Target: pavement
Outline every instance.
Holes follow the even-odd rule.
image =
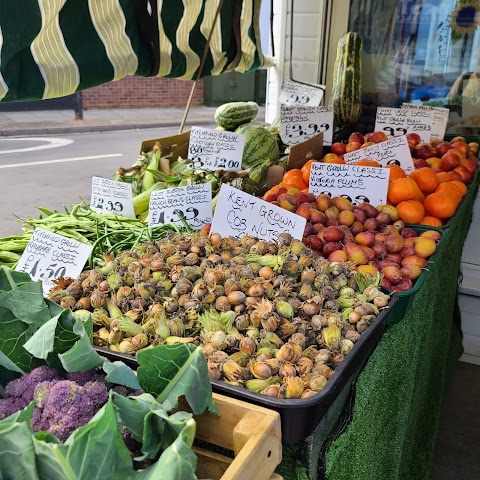
[[[83,120],[76,120],[74,110],[48,110],[42,111],[0,112],[0,136],[13,136],[59,134],[124,130],[164,127],[179,127],[184,114],[184,108],[164,107],[166,108],[110,109],[93,109],[83,111]],[[214,114],[216,107],[199,106],[191,108],[187,119],[187,126],[196,125],[211,125],[214,121]]]

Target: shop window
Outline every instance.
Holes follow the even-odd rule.
[[[479,135],[480,128],[480,0],[351,0],[348,30],[357,32],[364,40],[362,76],[363,94],[363,111],[358,128],[367,131],[372,131],[375,121],[376,106],[399,107],[403,101],[449,108],[450,112],[447,132],[466,135]]]

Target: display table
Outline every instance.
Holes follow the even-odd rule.
[[[327,438],[321,427],[302,444],[284,447],[283,461],[277,471],[287,480],[315,479],[320,465],[324,460],[327,480],[429,480],[442,401],[451,368],[462,353],[461,336],[457,312],[457,296],[462,248],[469,226],[480,179],[478,174],[457,214],[436,257],[435,264],[429,264],[429,274],[423,286],[413,298],[403,320],[386,331],[353,387],[351,421],[349,421],[349,408],[344,408],[337,433]],[[325,458],[319,458],[325,449]]]

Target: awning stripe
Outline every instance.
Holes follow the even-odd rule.
[[[59,24],[58,15],[66,0],[38,0],[38,4],[42,18],[42,28],[39,34],[33,41],[30,48],[33,56],[39,68],[45,83],[42,99],[58,97],[74,93],[78,87],[79,81],[79,72],[76,64],[65,44]]]
[[[241,16],[241,47],[242,55],[239,63],[235,70],[242,73],[249,70],[253,63],[256,47],[249,34],[253,16],[253,0],[243,0],[243,4]]]
[[[156,11],[148,13],[146,0],[15,0],[15,2],[0,1],[0,25],[3,39],[0,43],[0,102],[53,98],[131,75],[145,76],[152,75],[189,80],[235,70],[244,72],[264,67],[270,60],[262,54],[260,39],[260,0],[224,0],[213,31],[210,36],[220,0],[157,0]],[[201,73],[198,68],[209,38],[210,42]]]
[[[0,100],[4,98],[8,91],[8,87],[2,75],[0,70]],[[1,69],[1,54],[3,43],[3,36],[1,26],[0,29],[0,67]]]
[[[176,39],[178,48],[185,57],[186,65],[186,69],[184,74],[178,77],[180,79],[192,79],[200,64],[200,56],[190,47],[190,34],[196,23],[202,8],[202,0],[182,0],[184,5],[184,13],[177,30]]]
[[[114,75],[113,80],[118,80],[127,75],[133,75],[136,71],[138,67],[138,58],[133,49],[130,39],[126,34],[126,20],[118,0],[103,0],[100,2],[96,0],[89,0],[89,9],[93,24],[101,40],[105,47],[107,55],[114,69]]]
[[[157,0],[158,4],[157,10],[158,14],[159,34],[160,63],[160,67],[157,76],[166,76],[170,74],[172,67],[172,61],[171,57],[172,53],[172,44],[168,38],[165,32],[161,15],[163,4],[163,0]]]
[[[211,70],[212,75],[217,75],[222,72],[227,62],[227,59],[225,53],[222,49],[222,41],[221,18],[220,14],[216,22],[213,33],[210,40],[210,52],[213,59],[213,66]],[[200,29],[206,40],[210,34],[220,0],[206,0],[204,17]]]

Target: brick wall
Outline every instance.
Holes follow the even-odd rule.
[[[104,84],[93,88],[87,89],[82,92],[83,104],[84,109],[139,108],[174,107],[184,107],[187,103],[193,82],[189,81],[158,77],[140,77],[130,76],[121,80]],[[197,86],[192,105],[202,105],[204,96],[203,87],[203,81],[200,81]]]

